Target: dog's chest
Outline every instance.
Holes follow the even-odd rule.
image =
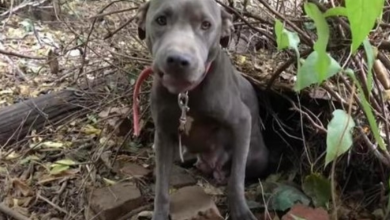
[[[190,152],[194,153],[198,153],[205,152],[212,150],[218,142],[218,133],[221,127],[216,121],[210,118],[196,116],[192,115],[188,115],[186,119],[186,123],[184,124],[184,128],[182,134],[181,133],[182,142],[187,148]]]

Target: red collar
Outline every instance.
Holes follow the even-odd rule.
[[[140,74],[137,79],[134,87],[133,94],[133,126],[134,134],[135,136],[139,136],[140,132],[139,121],[139,105],[138,98],[140,90],[140,87],[144,80],[152,74],[153,72],[151,67],[146,67]],[[211,62],[207,64],[205,73],[203,77],[198,83],[199,85],[209,71],[211,66]],[[194,88],[196,88],[197,84]]]

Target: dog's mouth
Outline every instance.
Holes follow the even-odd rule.
[[[162,81],[163,86],[167,88],[171,93],[179,93],[191,90],[196,87],[197,83],[198,85],[198,80],[192,81],[189,80],[184,78],[178,78],[169,74],[165,74],[165,73],[160,71],[159,70],[158,75]]]
[[[192,90],[200,84],[204,78],[205,74],[206,74],[204,70],[200,72],[191,74],[192,77],[186,77],[184,76],[182,77],[164,72],[164,70],[160,69],[155,66],[154,71],[158,76],[160,79],[163,86],[169,90],[169,92],[176,94]]]

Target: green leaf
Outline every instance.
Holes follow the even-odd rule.
[[[294,86],[294,91],[299,91],[315,83],[319,84],[321,83],[328,78],[332,77],[333,76],[341,70],[341,67],[339,63],[335,60],[328,54],[327,55],[331,61],[328,69],[326,75],[325,79],[321,80],[317,71],[315,67],[316,64],[319,59],[318,53],[314,50],[307,58],[304,62],[302,66],[298,71],[297,74],[297,80]]]
[[[353,143],[351,130],[355,127],[355,123],[351,116],[343,110],[337,109],[332,113],[333,117],[329,123],[327,127],[327,140],[326,138],[327,146],[325,162],[325,167],[331,162],[349,150]]]
[[[301,66],[299,61],[300,59],[300,55],[298,47],[300,42],[300,39],[297,33],[288,31],[284,28],[282,23],[278,20],[276,18],[275,25],[275,32],[277,44],[277,48],[278,50],[282,50],[288,48],[292,49],[295,51],[297,58],[297,67],[298,71],[300,70],[300,66]]]
[[[289,30],[284,29],[283,25],[280,21],[276,19],[275,26],[275,32],[277,44],[277,48],[278,50],[282,50],[288,48],[296,50],[298,50],[298,46],[300,42],[300,39],[297,33],[288,31]]]
[[[284,50],[282,49],[288,48],[289,44],[287,36],[286,37],[283,33],[283,25],[277,18],[275,22],[275,28],[274,26],[275,32],[277,45],[277,49],[280,50]]]
[[[375,57],[373,48],[368,39],[366,38],[363,42],[364,48],[366,53],[368,66],[367,86],[368,91],[371,92],[373,85],[373,79],[372,70],[374,62]]]
[[[307,196],[297,189],[291,186],[287,185],[281,185],[275,189],[273,195],[270,199],[270,204],[273,210],[284,211],[292,207],[295,203],[300,203],[306,206],[310,204],[310,200]]]
[[[302,186],[302,188],[306,195],[308,195],[312,200],[315,207],[321,207],[319,206],[326,208],[329,201],[331,197],[331,186],[330,181],[325,178],[322,175],[314,173],[313,174],[306,176]]]
[[[69,169],[70,167],[71,166],[63,165],[56,164],[56,165],[51,167],[50,172],[51,175],[54,175],[59,174]]]
[[[65,146],[65,144],[61,142],[45,141],[46,142],[42,142],[41,145],[42,147],[51,148],[64,148]]]
[[[370,126],[371,130],[373,133],[375,139],[378,143],[380,148],[385,151],[387,151],[383,138],[380,135],[379,129],[373,113],[371,105],[370,105],[365,96],[361,85],[355,76],[353,70],[349,69],[348,68],[345,72],[353,79],[359,90],[359,98],[361,99],[362,107],[363,105],[363,110],[365,113]]]
[[[355,53],[358,48],[373,28],[375,24],[377,18],[381,15],[384,5],[384,0],[345,0],[345,4],[347,12],[348,19],[350,24],[352,35],[352,39],[351,52]]]
[[[315,23],[317,31],[318,38],[314,45],[314,49],[318,54],[318,59],[315,67],[319,75],[319,80],[321,81],[326,79],[326,74],[330,65],[331,61],[326,52],[328,42],[329,38],[329,27],[326,21],[324,16],[315,4],[311,3],[304,3],[304,9],[306,13]]]
[[[71,165],[75,165],[78,163],[74,161],[69,159],[61,159],[63,160],[59,160],[49,166],[51,167],[50,171],[50,174],[53,175],[59,174],[69,169]]]
[[[24,164],[29,163],[31,161],[38,161],[41,159],[37,156],[35,155],[31,155],[29,156],[28,156],[25,158],[19,161],[19,164],[23,165]]]
[[[345,7],[334,7],[329,9],[324,13],[324,17],[339,16],[347,16],[347,11]]]

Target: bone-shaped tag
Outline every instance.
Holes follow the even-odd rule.
[[[192,117],[188,116],[187,115],[187,119],[186,122],[184,126],[184,131],[187,136],[189,136],[190,131],[192,126],[192,124],[194,120]]]

